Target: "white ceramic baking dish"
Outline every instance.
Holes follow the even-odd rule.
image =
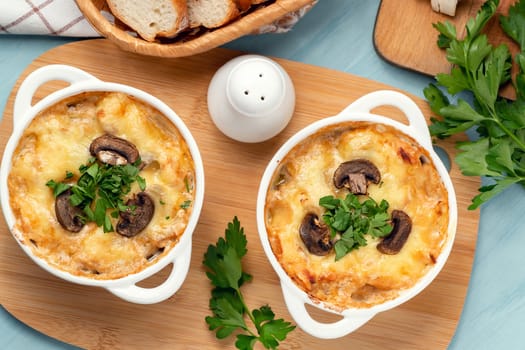
[[[170,297],[180,289],[189,271],[192,247],[192,235],[197,223],[201,211],[204,194],[204,172],[201,156],[197,145],[192,135],[180,117],[167,105],[157,98],[141,90],[125,85],[114,83],[104,82],[81,70],[70,66],[62,65],[48,65],[34,71],[22,82],[15,98],[13,112],[13,131],[7,143],[3,156],[0,171],[1,205],[7,225],[19,245],[31,259],[41,267],[52,274],[67,281],[80,284],[105,288],[120,298],[133,303],[148,304],[160,302]],[[13,230],[15,219],[9,203],[9,195],[7,180],[11,167],[12,155],[24,130],[33,118],[42,110],[66,98],[81,93],[90,91],[119,91],[133,96],[156,108],[162,113],[177,127],[187,144],[194,161],[196,178],[195,183],[196,190],[192,213],[186,228],[179,242],[174,248],[152,265],[137,273],[113,280],[97,280],[71,274],[58,269],[48,264],[44,259],[37,257]],[[46,83],[55,80],[71,83],[66,87],[54,92],[32,105],[33,96],[39,87]],[[172,270],[166,280],[156,287],[150,288],[138,287],[137,283],[157,273],[169,264],[173,264]]]
[[[276,153],[269,163],[262,177],[257,200],[257,224],[262,246],[272,266],[279,277],[285,302],[290,313],[299,327],[313,336],[326,339],[337,338],[344,336],[354,331],[367,322],[378,313],[391,309],[407,301],[415,296],[431,283],[442,269],[451,251],[455,236],[457,224],[457,206],[454,188],[447,170],[443,163],[433,149],[431,137],[424,117],[418,106],[407,96],[398,92],[384,90],[371,93],[364,96],[354,102],[337,115],[320,120],[309,125],[292,136]],[[337,312],[322,303],[315,302],[302,290],[291,279],[284,270],[273,253],[268,239],[265,222],[265,198],[273,175],[283,158],[290,152],[293,147],[323,127],[347,121],[363,121],[383,124],[393,126],[403,133],[410,136],[428,151],[448,192],[449,210],[448,236],[442,251],[432,269],[411,288],[404,291],[395,299],[367,308],[353,308]],[[387,117],[375,114],[370,111],[381,106],[393,106],[404,112],[409,124],[404,124]],[[306,303],[325,311],[343,316],[340,320],[332,323],[323,323],[314,319],[307,310]]]

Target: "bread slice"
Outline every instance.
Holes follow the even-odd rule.
[[[207,28],[216,28],[225,24],[238,17],[240,13],[238,6],[235,0],[187,0],[188,13],[191,27],[196,27],[203,26]]]
[[[458,1],[459,0],[431,0],[431,4],[432,8],[434,11],[446,14],[450,16],[455,16],[456,9]]]
[[[189,24],[186,0],[107,0],[107,3],[113,15],[138,33],[143,38],[148,41],[154,41],[157,36],[164,37],[170,37],[174,36],[181,31],[187,28]]]

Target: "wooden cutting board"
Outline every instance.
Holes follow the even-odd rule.
[[[225,137],[212,123],[207,113],[206,94],[209,81],[219,67],[240,53],[219,48],[193,57],[172,59],[145,57],[121,51],[103,38],[72,43],[51,50],[35,60],[21,76],[8,100],[0,131],[2,151],[12,129],[13,98],[20,83],[27,74],[37,68],[52,63],[70,64],[86,71],[103,80],[128,84],[157,96],[173,108],[187,124],[201,149],[206,175],[206,190],[203,210],[193,240],[193,256],[189,274],[181,290],[167,301],[153,305],[136,305],[122,301],[103,289],[70,284],[48,274],[26,257],[8,231],[2,217],[0,224],[0,302],[15,317],[37,330],[66,342],[88,349],[211,349],[234,348],[234,339],[217,340],[203,319],[209,314],[208,303],[211,288],[202,265],[203,255],[207,247],[223,235],[227,223],[236,215],[245,229],[248,239],[248,253],[244,260],[244,269],[254,275],[254,280],[243,288],[249,307],[256,308],[268,303],[279,318],[291,319],[284,304],[277,277],[266,259],[257,234],[255,207],[259,179],[272,156],[288,137],[311,122],[337,113],[360,96],[379,89],[394,89],[388,86],[337,71],[278,59],[294,81],[297,97],[296,111],[289,126],[277,137],[259,144],[243,144]],[[318,340],[297,329],[289,335],[282,347],[286,349],[394,349],[445,349],[453,335],[462,310],[472,265],[477,235],[479,212],[465,210],[479,186],[479,178],[465,178],[453,165],[451,176],[457,192],[459,211],[457,238],[449,260],[436,280],[418,296],[394,310],[380,314],[353,334],[334,340]],[[65,84],[57,82],[50,82],[37,91],[37,100]],[[438,144],[453,158],[453,139]],[[314,318],[333,321],[335,316],[312,310]],[[426,102],[411,95],[428,117],[430,112]],[[378,113],[386,113],[398,119],[400,112],[392,108],[382,108]],[[166,276],[165,270],[145,283],[152,286]]]
[[[465,26],[468,20],[475,17],[484,0],[460,0],[454,17],[432,11],[430,0],[412,0],[408,1],[390,0],[382,0],[377,15],[374,32],[374,44],[379,55],[389,62],[399,66],[425,74],[433,76],[439,73],[448,73],[453,66],[447,61],[445,51],[439,48],[436,43],[439,33],[432,25],[433,23],[449,21],[455,25],[459,37],[465,37]],[[505,35],[499,24],[498,16],[494,16],[487,24],[485,32],[489,38],[489,42],[496,46],[502,43],[507,44],[513,56],[519,51],[518,45]],[[509,8],[516,0],[501,0],[497,11],[498,15],[502,14],[507,15]],[[510,98],[514,98],[515,94],[510,86],[506,86],[501,95]],[[513,65],[513,77],[517,71],[517,66]]]

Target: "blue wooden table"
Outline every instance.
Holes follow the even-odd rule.
[[[521,251],[525,245],[525,194],[524,189],[516,185],[481,207],[480,224],[472,274],[462,315],[449,349],[525,349],[525,267],[525,254]],[[391,85],[421,97],[423,89],[433,78],[395,67],[378,56],[373,45],[373,34],[376,15],[380,4],[379,0],[323,0],[289,33],[245,37],[229,44],[225,47],[265,55],[279,57],[334,69]],[[7,99],[19,75],[36,57],[48,50],[76,39],[67,38],[16,36],[2,35],[0,39],[0,111],[4,110]],[[0,349],[73,349],[74,347],[43,335],[15,319],[4,309],[0,307]]]

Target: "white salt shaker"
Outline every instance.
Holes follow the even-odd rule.
[[[266,57],[258,55],[242,55],[231,60],[225,64],[216,72],[211,81],[208,90],[208,111],[217,128],[227,136],[238,141],[250,143],[262,142],[275,136],[284,129],[292,117],[295,106],[295,92],[293,84],[288,74],[278,63]]]

